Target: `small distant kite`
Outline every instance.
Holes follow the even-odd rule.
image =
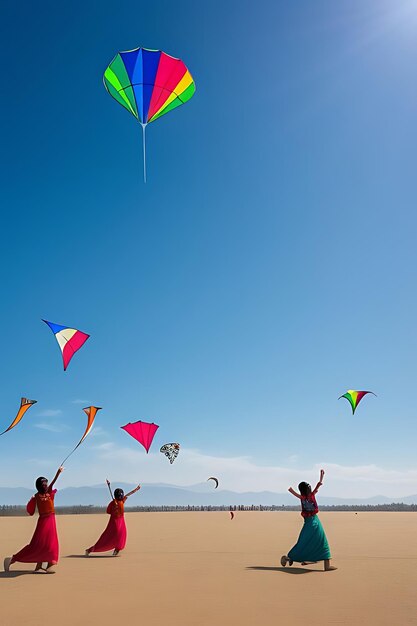
[[[209,477],[207,480],[207,481],[212,480],[215,482],[215,489],[217,489],[219,482],[217,478],[213,477]]]
[[[20,407],[16,416],[13,421],[7,429],[0,434],[0,436],[4,434],[16,426],[21,420],[26,412],[31,406],[37,402],[36,400],[32,400],[25,398],[21,398],[21,402]]]
[[[64,460],[61,464],[62,467],[67,460],[75,451],[81,444],[87,436],[92,429],[96,414],[101,409],[100,407],[91,406],[82,409],[86,414],[88,419],[87,420],[87,424],[86,429],[82,437],[76,446]]]
[[[354,414],[356,409],[363,397],[367,394],[371,394],[375,396],[377,395],[371,391],[362,391],[348,390],[347,392],[338,398],[339,399],[344,398],[348,400],[352,408],[352,414]]]
[[[48,325],[54,334],[62,353],[64,370],[66,370],[74,354],[82,347],[89,337],[89,335],[79,330],[50,322],[46,320],[42,320]]]
[[[151,445],[156,432],[159,426],[154,423],[149,423],[141,421],[138,421],[134,423],[129,423],[124,426],[120,426],[124,430],[141,444],[145,449],[147,454]]]
[[[168,444],[164,444],[160,449],[160,452],[166,455],[170,462],[171,465],[177,457],[179,453],[180,448],[180,444],[178,443],[166,443]]]
[[[195,83],[189,71],[182,61],[159,50],[150,50],[143,47],[132,50],[117,53],[105,71],[103,81],[106,89],[111,96],[137,119],[142,128],[143,162],[144,181],[146,182],[146,154],[145,131],[147,125],[172,110],[186,102],[195,94]]]
[[[235,519],[234,518],[234,512],[232,511],[230,511],[231,520]]]

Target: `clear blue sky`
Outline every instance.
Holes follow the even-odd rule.
[[[294,468],[294,483],[300,470],[324,463],[349,467],[376,466],[387,471],[414,472],[414,483],[400,487],[394,480],[392,492],[417,490],[415,397],[417,326],[416,270],[417,6],[414,2],[359,0],[278,2],[214,1],[75,1],[62,5],[49,1],[5,4],[1,18],[2,75],[0,172],[2,184],[0,410],[5,428],[14,416],[21,394],[39,401],[18,428],[0,440],[2,484],[31,482],[43,459],[46,472],[59,463],[84,430],[83,403],[104,406],[99,416],[103,449],[136,450],[136,445],[118,426],[140,418],[160,423],[154,450],[167,441],[179,441],[186,450],[221,458],[250,457],[253,464]],[[103,89],[102,74],[116,52],[140,46],[161,49],[184,60],[197,84],[194,98],[148,127],[148,184],[142,182],[140,126]],[[92,336],[64,374],[57,345],[41,318],[81,329]],[[69,463],[65,480],[90,484],[95,461],[102,471],[95,435]],[[379,397],[366,397],[353,418],[346,401],[336,399],[348,389],[372,389]],[[200,476],[190,475],[188,483],[199,482]],[[117,466],[107,470],[117,477]]]

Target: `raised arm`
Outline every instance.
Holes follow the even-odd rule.
[[[318,491],[320,487],[323,483],[324,474],[325,474],[324,470],[322,469],[321,468],[320,475],[320,479],[318,483],[317,483],[315,488],[313,491],[313,495],[315,495]]]
[[[293,490],[291,486],[288,490],[291,494],[300,499],[301,499],[301,495],[294,490]]]
[[[107,478],[106,481],[112,500],[114,499],[114,496],[111,488],[111,484],[109,480]]]
[[[139,490],[140,490],[141,486],[139,484],[137,487],[130,492],[125,495],[125,498],[127,498],[132,495]]]
[[[64,469],[64,467],[62,466],[60,467],[59,467],[54,478],[50,484],[48,490],[49,491],[51,491],[60,474],[61,474]]]

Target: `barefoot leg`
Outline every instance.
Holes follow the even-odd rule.
[[[338,569],[335,567],[330,565],[330,559],[326,559],[325,561],[324,559],[324,571],[332,571]]]
[[[54,573],[54,570],[51,568],[55,565],[53,563],[49,562],[48,561],[47,566],[45,569],[46,572],[50,573]]]
[[[5,572],[9,572],[10,570],[10,566],[13,562],[13,559],[10,557],[6,557],[4,560],[4,570]]]

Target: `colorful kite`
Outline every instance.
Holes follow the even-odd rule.
[[[17,414],[15,418],[8,428],[0,434],[0,436],[4,434],[16,426],[21,420],[26,412],[31,406],[37,402],[36,400],[32,400],[25,398],[21,398],[21,402],[20,407]]]
[[[157,430],[159,426],[153,423],[149,423],[141,421],[138,421],[134,423],[129,423],[121,427],[123,429],[143,446],[148,453],[154,437]]]
[[[173,109],[188,101],[195,92],[195,84],[189,71],[182,61],[159,50],[151,50],[144,48],[138,48],[130,51],[118,52],[104,73],[103,82],[109,94],[135,117],[142,126],[144,178],[146,183],[146,153],[145,130],[147,125]]]
[[[207,480],[207,481],[212,480],[215,482],[215,489],[217,489],[219,482],[217,478],[213,477],[209,477]]]
[[[165,444],[160,448],[160,452],[166,455],[170,462],[171,465],[177,457],[179,453],[180,445],[179,443],[167,443],[169,444]]]
[[[339,399],[344,398],[348,400],[351,405],[352,409],[352,414],[354,414],[356,409],[363,397],[367,394],[371,394],[375,396],[377,395],[370,391],[362,391],[348,390],[347,392],[338,398]]]
[[[48,325],[54,334],[62,353],[64,369],[65,371],[67,368],[69,363],[74,355],[83,345],[89,337],[89,335],[79,330],[56,324],[46,320],[42,320]]]
[[[97,413],[102,408],[100,407],[91,406],[82,409],[86,414],[88,419],[87,420],[87,424],[86,429],[82,437],[76,446],[64,460],[61,464],[62,467],[66,461],[75,451],[81,444],[90,432],[93,426],[94,421]]]

